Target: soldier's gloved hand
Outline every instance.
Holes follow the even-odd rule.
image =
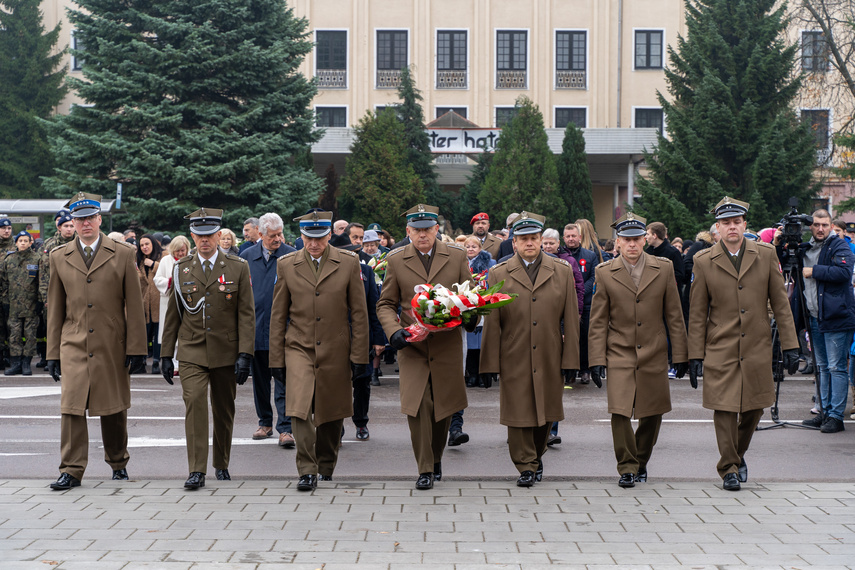
[[[368,366],[369,365],[365,364],[351,363],[352,373],[352,379],[357,379],[365,377],[368,375]]]
[[[678,379],[682,379],[688,371],[690,365],[686,362],[679,363],[674,363],[673,365],[675,370],[675,374]]]
[[[161,358],[161,371],[162,375],[166,382],[170,385],[174,384],[172,379],[174,375],[174,364],[172,358]]]
[[[61,369],[59,360],[47,360],[47,364],[45,368],[49,375],[53,378],[55,382],[60,382],[61,378]]]
[[[602,379],[605,375],[605,367],[600,365],[590,366],[590,371],[591,379],[598,388],[602,388]]]
[[[697,389],[698,385],[698,377],[703,375],[703,359],[690,359],[689,364],[689,371],[690,383],[693,389]]]
[[[799,361],[799,349],[788,349],[783,351],[783,360],[784,366],[787,370],[790,375],[794,374],[798,371]]]
[[[479,379],[486,389],[492,387],[493,383],[497,381],[498,375],[495,373],[479,373]]]
[[[240,353],[235,364],[235,374],[237,385],[244,385],[250,374],[251,362],[252,356],[246,353]]]
[[[285,380],[285,368],[269,368],[271,374],[275,381],[279,382],[284,384]]]
[[[474,332],[480,318],[473,309],[470,311],[464,311],[461,316],[463,329],[469,332]]]
[[[146,355],[127,355],[125,362],[125,366],[129,368],[129,373],[138,373],[137,371],[141,369],[144,374],[145,368]]]
[[[402,328],[397,331],[393,334],[389,340],[390,346],[396,350],[401,350],[409,346],[409,343],[406,339],[411,336],[411,333]]]

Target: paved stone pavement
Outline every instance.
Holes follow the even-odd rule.
[[[312,493],[297,492],[294,481],[208,481],[205,488],[189,493],[176,480],[84,481],[83,486],[64,492],[49,491],[46,480],[0,480],[0,569],[5,570],[45,568],[88,569],[187,568],[325,570],[360,568],[399,570],[416,567],[459,570],[620,567],[657,569],[684,567],[700,570],[730,568],[855,568],[855,483],[746,483],[741,492],[726,492],[713,482],[658,481],[621,490],[614,480],[547,480],[530,489],[517,488],[509,478],[475,481],[443,480],[432,491],[415,491],[412,481],[367,481],[354,479],[323,483]]]

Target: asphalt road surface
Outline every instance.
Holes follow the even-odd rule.
[[[60,421],[60,387],[38,368],[33,377],[0,377],[0,478],[44,478],[47,483],[58,476]],[[179,383],[169,387],[160,376],[143,375],[132,378],[132,407],[129,411],[130,461],[127,468],[132,479],[173,479],[182,483],[187,475],[183,422],[184,408]],[[746,458],[752,481],[811,481],[850,482],[855,461],[855,423],[846,419],[847,431],[831,435],[796,427],[784,427],[756,432]],[[396,366],[383,365],[382,386],[372,388],[368,442],[356,441],[353,422],[345,420],[346,431],[335,476],[345,480],[370,480],[415,479],[417,473],[405,417],[400,413]],[[544,457],[545,477],[572,480],[617,479],[605,389],[576,383],[564,390],[565,421],[560,424],[562,443],[551,448]],[[690,480],[719,482],[715,467],[718,457],[711,412],[701,407],[701,389],[692,390],[687,379],[671,381],[672,411],[666,417],[648,469],[650,480]],[[466,411],[464,430],[471,436],[470,443],[447,449],[442,462],[446,479],[515,479],[517,475],[506,448],[507,429],[498,423],[499,387],[468,389],[469,405]],[[297,477],[293,450],[279,448],[276,437],[254,442],[251,437],[257,426],[250,381],[237,389],[237,408],[230,471],[233,479],[291,480]],[[798,375],[780,384],[780,420],[798,423],[809,416],[814,389],[812,378]],[[107,479],[111,472],[102,459],[99,419],[90,420],[90,458],[86,478]],[[768,409],[761,423],[761,428],[773,425]]]

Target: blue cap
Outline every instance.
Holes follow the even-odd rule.
[[[70,214],[71,213],[65,212],[62,216],[58,217],[57,217],[55,222],[57,227],[61,226],[62,225],[67,222],[73,221],[73,219]]]
[[[302,216],[293,219],[293,221],[299,222],[300,233],[308,237],[318,238],[326,236],[331,232],[332,226],[332,212],[322,211],[313,211]]]
[[[10,219],[7,217],[3,217],[1,218],[0,219],[0,227],[12,226]]]
[[[101,209],[101,196],[83,192],[78,192],[66,205],[69,209],[72,218],[79,218],[92,216],[100,213]]]
[[[32,237],[29,232],[25,231],[27,230],[22,230],[22,231],[15,235],[14,241],[17,242],[19,238],[25,236],[31,239],[32,239]]]
[[[60,210],[55,214],[55,220],[57,220],[62,217],[66,216],[70,216],[70,210],[64,208]],[[56,223],[59,224],[59,222]]]

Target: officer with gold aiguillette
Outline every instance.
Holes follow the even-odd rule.
[[[248,264],[238,256],[226,253],[218,248],[223,210],[202,208],[184,218],[190,221],[191,235],[196,246],[196,251],[175,263],[164,328],[162,348],[162,374],[170,385],[174,374],[173,353],[177,340],[181,382],[186,410],[185,427],[190,474],[184,486],[188,489],[204,488],[208,454],[208,421],[207,396],[209,386],[213,418],[213,464],[218,480],[231,480],[228,470],[235,410],[236,384],[244,384],[249,376],[255,333],[255,311]]]

